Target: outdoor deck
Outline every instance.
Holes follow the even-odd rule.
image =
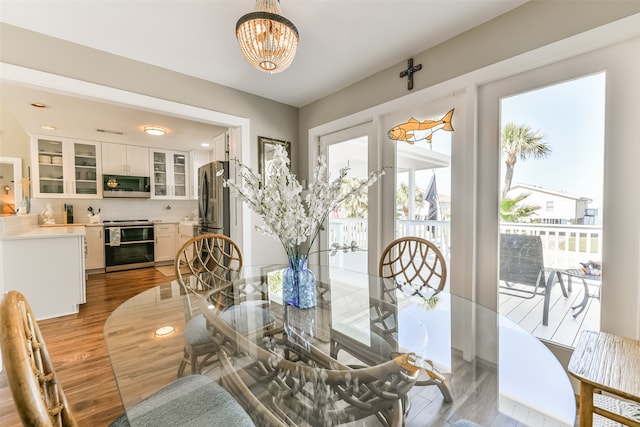
[[[567,298],[562,295],[561,287],[557,284],[553,286],[551,295],[548,326],[542,326],[543,307],[544,295],[537,295],[530,299],[507,295],[501,293],[499,297],[499,312],[538,338],[569,347],[574,347],[582,330],[600,330],[600,303],[599,299],[592,297],[588,299],[586,309],[574,318],[573,314],[579,310],[572,310],[573,306],[580,305],[583,299],[584,287],[580,280],[574,279],[572,289]],[[597,294],[600,283],[596,282],[588,282],[591,296]],[[565,286],[567,282],[565,278]]]

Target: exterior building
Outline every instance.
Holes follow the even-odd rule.
[[[523,203],[540,206],[536,216],[532,217],[531,222],[550,224],[592,224],[594,219],[592,214],[594,210],[588,208],[588,204],[593,201],[588,198],[555,191],[536,186],[524,184],[513,185],[507,195],[512,199],[524,193],[529,195]]]

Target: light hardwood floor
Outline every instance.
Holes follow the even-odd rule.
[[[123,410],[104,343],[103,336],[104,323],[112,311],[127,299],[145,290],[172,279],[159,272],[154,268],[141,269],[89,276],[87,283],[87,303],[82,305],[78,314],[38,321],[60,382],[81,426],[106,426],[121,414]],[[14,405],[4,372],[0,376],[0,427],[20,426],[21,422]]]

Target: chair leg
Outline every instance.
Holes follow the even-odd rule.
[[[184,375],[184,371],[189,357],[189,353],[186,347],[185,346],[183,357],[180,363],[177,375],[178,378],[180,378]]]
[[[177,377],[180,378],[184,375],[184,371],[186,366],[187,361],[183,359],[180,364],[179,367]]]
[[[192,352],[191,357],[191,368],[192,374],[199,374],[198,360],[198,356]]]

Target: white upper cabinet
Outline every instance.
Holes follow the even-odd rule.
[[[96,142],[71,139],[43,137],[32,137],[32,149],[33,197],[48,197],[99,198],[102,194],[100,183],[101,179],[101,156],[100,143]]]
[[[151,181],[151,197],[158,199],[189,199],[188,186],[188,153],[177,151],[150,149],[151,156],[151,167],[153,171],[153,175]]]
[[[104,142],[102,145],[102,168],[104,174],[122,175],[141,176],[146,177],[150,176],[149,169],[149,149],[145,147]]]

